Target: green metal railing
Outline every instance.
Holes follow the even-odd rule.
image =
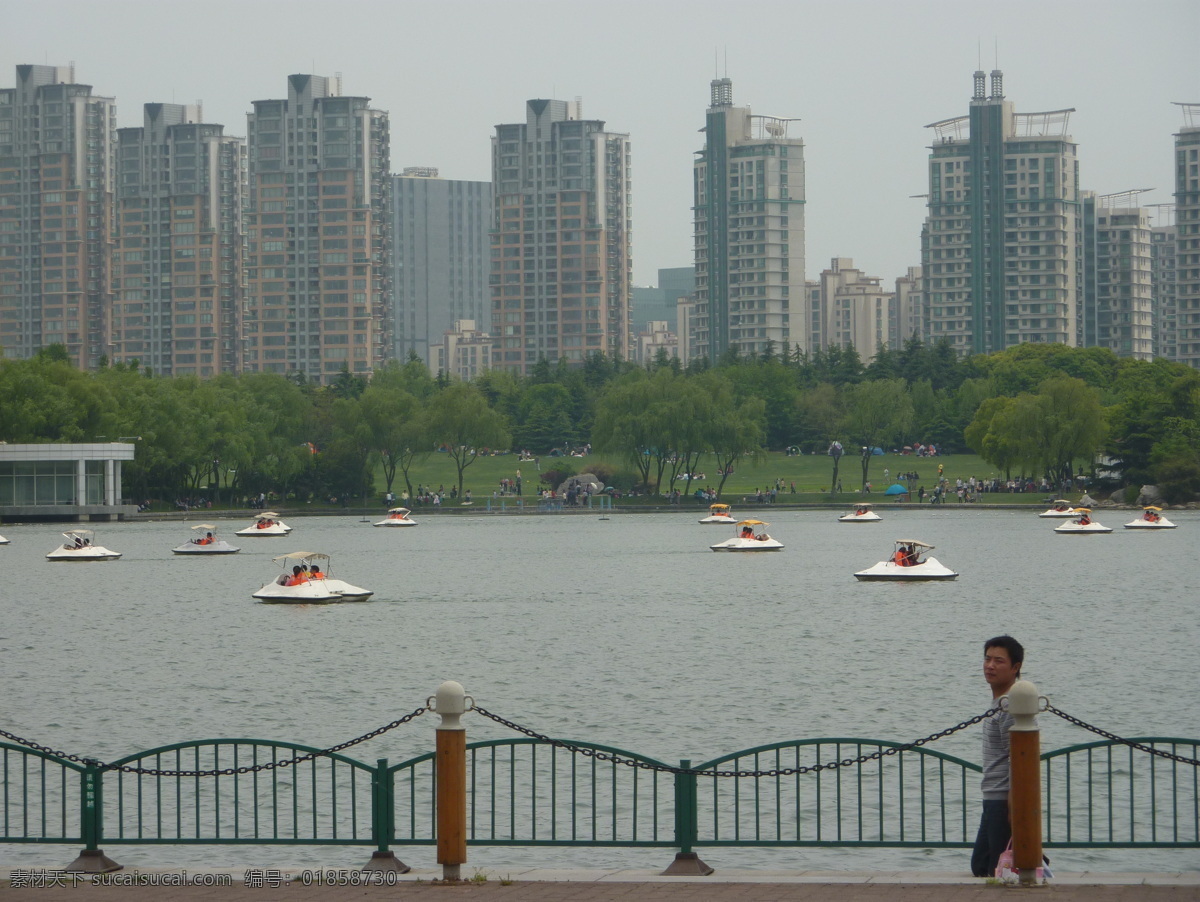
[[[1170,757],[1156,757],[1119,742],[1107,740],[1072,746],[1043,754],[1044,846],[1049,847],[1200,847],[1200,768],[1175,759],[1184,758],[1197,759],[1200,741],[1174,738],[1150,737],[1129,740],[1167,753]]]
[[[929,749],[874,739],[828,738],[786,742],[746,749],[693,767],[687,759],[675,765],[605,745],[523,737],[468,744],[468,843],[495,846],[662,847],[689,853],[701,846],[970,847],[977,818],[979,765]],[[103,844],[204,844],[373,846],[377,851],[436,843],[436,767],[432,752],[392,766],[381,758],[373,766],[333,752],[290,743],[251,739],[214,739],[157,747],[108,764],[0,742],[0,843],[81,843],[90,851]],[[1072,746],[1043,754],[1044,846],[1200,848],[1200,740],[1157,737],[1131,740],[1161,752],[1156,756],[1117,739]]]
[[[815,846],[822,845],[947,847],[973,844],[976,823],[971,823],[977,795],[977,781],[968,779],[969,772],[980,773],[979,765],[924,748],[907,748],[895,742],[854,738],[825,738],[760,746],[700,764],[696,770],[796,771],[832,760],[875,758],[839,768],[761,777],[751,780],[699,775],[697,845]]]
[[[114,762],[104,779],[109,800],[105,807],[104,838],[107,843],[360,845],[380,840],[375,822],[377,769],[340,754],[318,755],[298,764],[278,764],[322,750],[294,744],[252,739],[215,739],[175,744],[141,752]]]

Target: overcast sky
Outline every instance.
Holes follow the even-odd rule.
[[[1176,101],[1200,103],[1200,3],[1195,0],[989,0],[726,0],[556,0],[421,0],[138,2],[130,0],[0,0],[0,87],[13,87],[17,63],[76,64],[76,80],[118,100],[118,126],[141,126],[144,102],[203,103],[205,120],[225,124],[227,134],[243,135],[252,100],[286,97],[286,77],[291,73],[341,74],[344,95],[364,95],[391,114],[393,171],[416,165],[437,167],[446,179],[490,180],[490,137],[496,124],[523,121],[527,98],[582,99],[584,116],[631,135],[634,197],[633,246],[635,284],[656,285],[658,268],[691,265],[692,156],[700,147],[711,78],[726,74],[733,80],[734,102],[762,114],[795,118],[806,147],[806,274],[814,279],[834,256],[852,257],[861,269],[888,282],[919,262],[919,238],[927,180],[929,123],[967,113],[975,68],[1003,70],[1005,93],[1020,114],[1074,107],[1069,132],[1078,144],[1082,187],[1103,194],[1150,187],[1143,204],[1172,202],[1173,135],[1185,122]]]

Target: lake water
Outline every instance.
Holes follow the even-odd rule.
[[[881,507],[882,524],[837,524],[837,512],[754,509],[787,548],[772,554],[712,554],[707,545],[733,534],[731,527],[699,525],[700,510],[675,514],[467,515],[425,517],[415,529],[376,529],[354,517],[295,518],[289,538],[242,539],[232,534],[249,520],[221,521],[220,535],[243,549],[238,555],[199,559],[170,554],[198,521],[95,524],[97,542],[125,555],[108,564],[50,564],[43,557],[60,540],[61,525],[6,525],[0,602],[0,727],[53,748],[106,760],[181,740],[244,735],[327,747],[369,731],[421,706],[444,679],[458,679],[483,708],[542,733],[621,747],[669,762],[696,760],[781,740],[835,735],[911,741],[985,711],[991,698],[981,673],[983,639],[1007,631],[1028,649],[1024,675],[1058,708],[1121,735],[1200,737],[1196,651],[1200,647],[1198,513],[1171,512],[1179,529],[1152,533],[1121,530],[1134,511],[1100,511],[1099,520],[1117,531],[1107,536],[1061,536],[1031,512]],[[330,553],[333,574],[376,592],[367,603],[304,607],[256,604],[250,594],[279,572],[270,557],[297,549]],[[699,850],[714,867],[963,868],[965,852],[909,850]],[[128,866],[354,865],[367,854],[356,849],[113,846],[106,851]],[[666,866],[671,855],[663,850],[472,848],[471,867]],[[962,574],[953,583],[863,584],[851,575],[890,554],[893,539],[912,537],[936,545],[935,557]],[[1197,852],[1058,851],[1060,870],[1164,870],[1200,867]],[[401,761],[432,748],[436,716],[429,715],[346,753],[363,761]],[[0,864],[59,868],[75,855],[73,846],[0,846]],[[1098,738],[1049,715],[1041,716],[1043,751]],[[978,761],[978,726],[935,743],[938,750]],[[507,736],[507,730],[481,717],[466,716],[469,741]],[[434,851],[399,850],[409,865],[433,867]]]

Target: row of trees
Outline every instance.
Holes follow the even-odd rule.
[[[1119,359],[1106,350],[1027,344],[998,354],[959,359],[945,343],[930,347],[911,341],[864,366],[852,349],[742,357],[732,351],[712,368],[701,362],[685,369],[663,354],[645,368],[597,355],[576,368],[540,363],[526,379],[495,370],[469,383],[433,376],[415,359],[382,367],[369,381],[344,373],[331,386],[317,386],[300,377],[253,374],[208,379],[158,377],[134,365],[104,367],[93,374],[76,371],[56,347],[26,361],[0,360],[0,439],[12,442],[91,441],[141,436],[137,459],[127,470],[127,492],[138,498],[191,496],[215,490],[218,498],[265,492],[367,496],[380,472],[389,491],[402,485],[412,494],[414,469],[424,457],[440,449],[455,461],[460,493],[465,470],[487,449],[526,449],[538,455],[589,443],[625,463],[630,478],[657,492],[698,469],[702,455],[713,455],[720,481],[743,458],[789,447],[822,452],[836,439],[853,449],[933,442],[946,452],[973,450],[1004,473],[1067,479],[1101,459],[1120,481],[1161,483],[1174,501],[1200,491],[1200,373],[1179,364]],[[868,480],[869,455],[862,460],[862,480]]]

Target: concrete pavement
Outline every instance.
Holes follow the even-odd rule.
[[[0,869],[0,897],[58,902],[93,900],[102,902],[267,902],[413,898],[472,899],[481,902],[602,902],[644,900],[652,902],[852,902],[995,902],[998,892],[1033,892],[1036,898],[1052,898],[1061,902],[1192,902],[1200,901],[1200,871],[1121,874],[1080,873],[1058,875],[1050,885],[1030,889],[1005,887],[957,873],[921,871],[854,872],[830,871],[720,871],[707,877],[664,877],[647,870],[516,870],[510,873],[464,871],[465,880],[454,884],[439,883],[440,870],[413,871],[404,875],[366,875],[357,871],[244,870],[240,871],[125,870],[96,880],[37,869]]]

